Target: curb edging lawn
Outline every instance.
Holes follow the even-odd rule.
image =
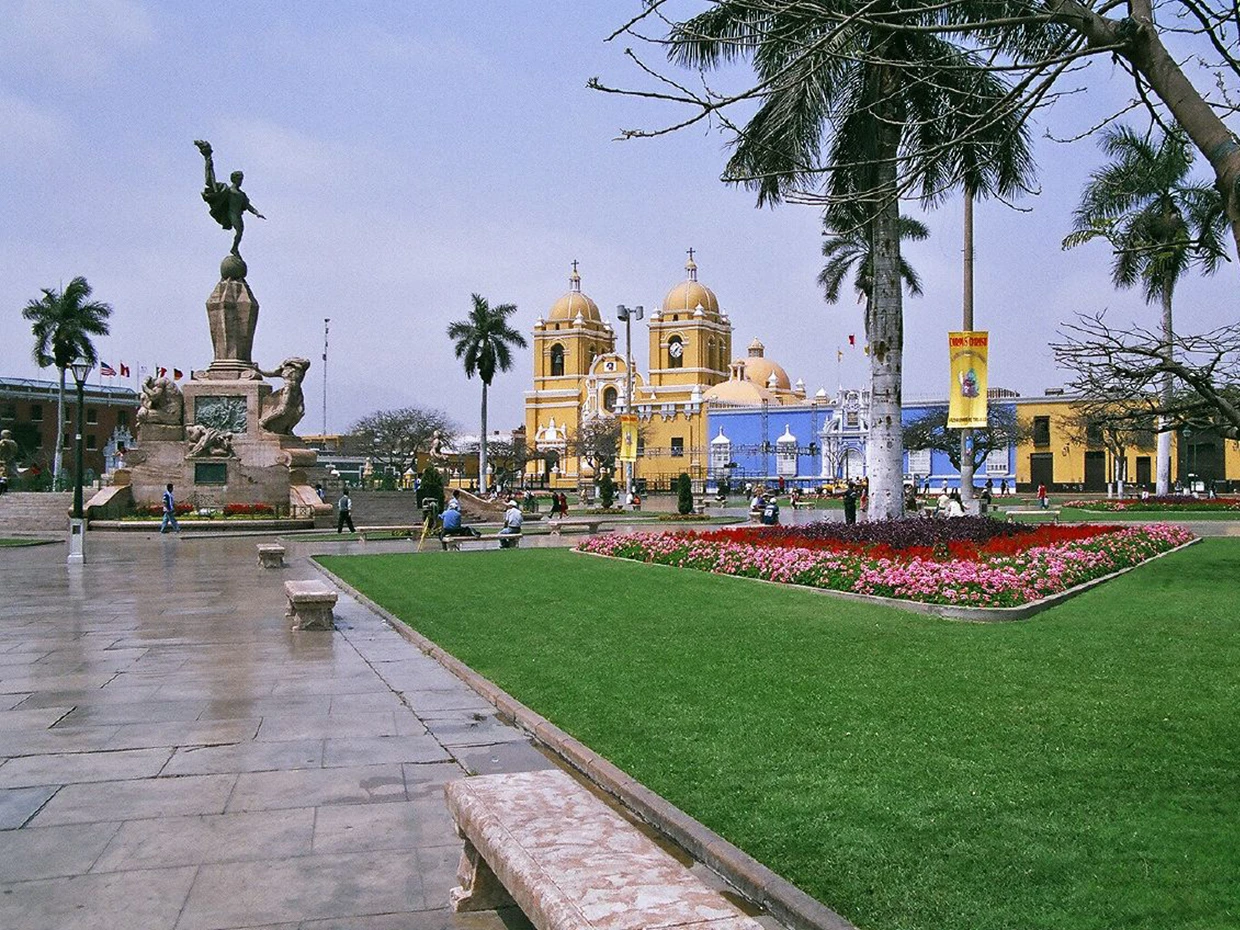
[[[1026,620],[1091,589],[1160,558],[1178,552],[1202,541],[1202,537],[1196,537],[1178,546],[1156,554],[1135,564],[1087,581],[1061,592],[1017,606],[987,608],[925,602],[845,591],[753,577],[708,571],[585,551],[572,547],[569,551],[578,555],[682,571],[697,571],[715,576],[784,587],[852,601],[897,609],[947,619],[979,623],[1009,622]]]
[[[464,682],[470,688],[573,769],[725,879],[745,897],[765,908],[776,919],[795,930],[857,930],[850,922],[654,792],[494,684],[332,572],[312,557],[311,564],[352,597],[380,616],[404,638]]]

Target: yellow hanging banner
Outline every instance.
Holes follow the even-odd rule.
[[[982,331],[949,332],[949,345],[951,380],[949,403],[948,429],[986,428],[988,424],[987,398],[988,380],[988,332]]]
[[[638,416],[629,414],[619,415],[620,427],[620,447],[618,457],[620,461],[634,463],[637,459],[638,425]]]

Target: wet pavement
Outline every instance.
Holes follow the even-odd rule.
[[[290,565],[280,572],[258,568],[254,538],[193,538],[90,534],[87,565],[67,570],[62,544],[0,551],[0,926],[7,930],[297,928],[307,930],[407,930],[528,926],[519,913],[454,916],[446,909],[460,848],[444,804],[442,785],[465,774],[538,769],[552,765],[520,732],[497,721],[490,706],[352,599],[341,596],[337,632],[292,632],[284,615],[283,580],[320,577],[306,560],[307,551],[409,551],[410,543],[290,543]]]

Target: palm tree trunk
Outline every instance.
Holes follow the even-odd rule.
[[[1169,494],[1171,482],[1171,449],[1172,439],[1171,432],[1159,430],[1157,437],[1156,481],[1156,494],[1160,496]],[[1172,301],[1173,285],[1167,281],[1162,290],[1162,339],[1166,359],[1170,359],[1172,355],[1173,326],[1172,315]],[[1160,395],[1160,403],[1165,408],[1171,404],[1174,390],[1173,376],[1168,372],[1162,375]],[[1161,417],[1159,427],[1165,425]]]
[[[53,489],[58,490],[63,461],[63,440],[65,425],[65,392],[66,368],[59,368],[59,385],[57,419],[57,428],[54,451],[53,468]]]
[[[870,426],[867,447],[869,490],[869,520],[899,518],[903,511],[903,448],[901,415],[902,393],[902,290],[899,269],[899,207],[896,179],[897,134],[888,129],[879,131],[875,172],[875,194],[879,199],[872,225],[874,268],[873,297],[867,331],[870,346],[871,374]]]
[[[487,467],[487,383],[482,381],[481,428],[479,447],[479,487],[484,492],[488,490],[486,469]]]

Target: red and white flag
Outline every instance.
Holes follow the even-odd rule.
[[[174,380],[179,380],[183,377],[183,373],[179,368],[173,368],[174,376]]]
[[[129,377],[131,373],[129,367],[122,361],[120,364],[120,373],[121,377]]]

